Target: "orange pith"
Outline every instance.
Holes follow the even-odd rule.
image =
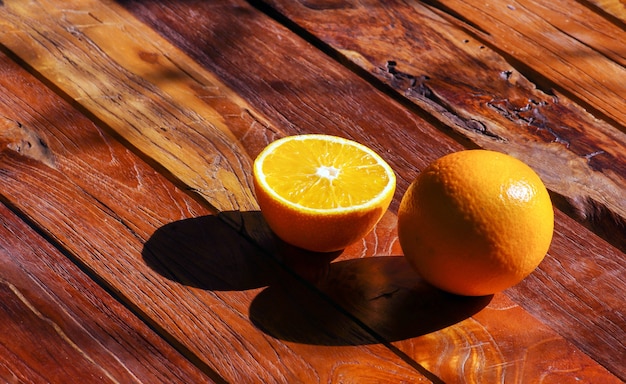
[[[518,283],[538,266],[548,250],[552,238],[554,218],[552,205],[547,190],[536,173],[524,163],[510,156],[486,150],[472,150],[459,152],[440,158],[424,170],[409,188],[402,200],[398,214],[398,227],[400,243],[409,261],[425,279],[435,286],[451,292],[466,295],[483,295],[495,293]]]
[[[324,252],[338,250],[361,238],[370,231],[388,207],[395,189],[395,177],[390,167],[371,149],[349,140],[327,135],[298,135],[284,138],[270,144],[257,158],[254,165],[254,179],[258,202],[265,219],[277,235],[287,242],[306,249]]]

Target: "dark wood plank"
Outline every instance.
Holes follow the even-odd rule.
[[[554,87],[571,96],[587,107],[596,111],[625,129],[626,125],[625,103],[626,87],[620,79],[626,75],[624,44],[626,32],[621,25],[591,10],[585,3],[574,0],[564,0],[548,3],[538,1],[518,2],[507,2],[496,0],[483,2],[458,0],[432,1],[436,5],[442,5],[454,13],[463,15],[463,20],[478,29],[481,38],[548,79]]]
[[[525,161],[538,172],[551,191],[559,195],[559,206],[622,250],[626,250],[626,238],[622,235],[626,222],[626,204],[623,198],[626,181],[626,122],[622,118],[626,89],[620,79],[625,77],[623,42],[626,36],[619,28],[589,11],[589,17],[581,10],[570,18],[559,17],[558,11],[521,6],[513,12],[504,2],[473,5],[453,1],[413,2],[392,1],[375,6],[350,2],[301,2],[270,0],[272,7],[345,59],[349,60],[446,124],[482,147],[508,153]],[[559,24],[571,22],[571,33],[585,35],[592,48],[582,46],[582,51],[587,52],[595,48],[606,51],[606,57],[601,53],[585,54],[582,63],[571,52],[564,58],[549,56],[560,53],[557,42],[545,47],[540,34],[545,33],[564,43],[574,39],[542,18]],[[585,110],[588,104],[578,105],[567,96],[577,92],[592,92],[599,101],[594,107],[614,109],[617,127],[600,120]],[[514,12],[521,12],[519,28],[532,29],[532,35],[517,39],[510,22],[517,20]],[[543,67],[563,74],[549,83],[536,74]],[[507,21],[494,20],[490,13],[507,15]],[[528,18],[540,19],[540,22],[523,27]],[[552,62],[561,62],[566,69],[549,67]],[[554,3],[551,7],[567,8],[565,1]],[[493,34],[475,32],[477,28],[488,30]],[[426,3],[436,5],[449,13],[430,7]],[[464,22],[466,13],[471,21]]]
[[[63,247],[74,258],[114,292],[204,371],[231,382],[303,382],[312,381],[333,382],[344,375],[351,377],[367,376],[390,382],[421,382],[430,374],[413,361],[405,361],[383,344],[375,343],[375,339],[356,322],[278,264],[215,215],[213,211],[171,184],[166,179],[2,54],[0,67],[1,163],[1,195]],[[296,329],[299,335],[328,345],[322,352],[312,344],[290,342],[270,337],[250,320],[249,311],[256,297],[269,286],[284,293],[299,316]],[[266,313],[271,314],[272,306],[268,304]],[[359,371],[352,370],[356,361]]]
[[[626,255],[605,242],[599,241],[589,241],[588,236],[577,227],[572,219],[557,211],[554,239],[548,255],[544,260],[539,269],[520,284],[507,291],[508,295],[525,309],[550,326],[623,380],[626,380],[626,368],[622,362],[626,360],[626,350],[623,345],[626,338],[626,309],[622,292],[626,285]]]
[[[395,112],[393,117],[387,117],[363,91],[358,94],[364,104],[345,93],[340,95],[350,101],[340,104],[335,100],[340,100],[333,90],[346,88],[346,82],[360,84],[347,72],[327,84],[329,95],[325,105],[331,105],[342,111],[340,119],[333,119],[335,112],[318,108],[321,92],[309,88],[302,92],[298,87],[275,87],[276,79],[270,68],[300,68],[284,75],[286,84],[301,84],[307,77],[305,69],[328,76],[331,61],[308,52],[305,43],[288,38],[289,34],[283,29],[280,39],[276,37],[280,29],[261,19],[248,9],[245,13],[238,6],[231,12],[220,11],[220,19],[208,21],[208,15],[219,11],[219,5],[188,2],[164,2],[126,3],[133,11],[184,49],[193,57],[216,73],[220,74],[232,88],[237,89],[273,121],[286,120],[293,123],[284,126],[287,133],[298,133],[301,128],[314,132],[320,129],[317,122],[329,120],[335,123],[327,129],[332,133],[339,123],[340,131],[364,142],[395,148],[400,147],[393,142],[412,143],[401,146],[401,150],[408,148],[423,148],[425,138],[418,131],[393,123],[402,121],[403,114]],[[569,337],[571,341],[623,376],[624,372],[621,364],[622,344],[614,337],[615,331],[620,335],[624,328],[624,313],[613,306],[621,300],[619,293],[625,282],[619,277],[626,270],[623,253],[605,243],[561,213],[557,211],[558,231],[551,253],[552,261],[541,266],[543,273],[552,278],[542,281],[543,296],[530,295],[532,289],[520,289],[516,295],[517,302]],[[384,153],[401,176],[400,192],[405,185],[401,183],[412,178],[414,167],[421,168],[429,159],[429,153],[388,153]],[[538,148],[529,151],[528,142],[522,140],[517,146],[538,161],[546,156],[560,156],[561,145],[552,143],[542,156]],[[561,159],[541,166],[554,175],[573,167],[572,163]],[[604,179],[590,184],[610,186],[614,197],[607,200],[614,206],[622,201],[617,198],[623,190],[617,184]],[[594,311],[578,311],[579,301],[593,308],[613,308],[612,312],[604,310],[606,318],[599,318]],[[592,249],[583,260],[570,257],[572,249]],[[624,241],[619,224],[610,231],[613,242]],[[271,51],[275,54],[271,60],[265,56],[270,54],[264,42],[276,39]],[[246,71],[231,72],[227,70],[244,62],[248,64]],[[619,138],[620,133],[604,123],[597,122],[600,131],[606,128]],[[608,270],[616,271],[606,275],[606,280],[599,281],[593,276]],[[577,115],[582,111],[572,103],[566,101],[564,108],[572,108]],[[571,278],[568,270],[581,270],[577,281]],[[403,139],[394,137],[403,130],[412,131]],[[531,92],[532,87],[521,87],[511,92]],[[314,107],[311,95],[306,92],[313,92],[318,97]],[[363,116],[361,105],[367,105],[368,116]],[[613,166],[621,169],[624,163],[619,159]],[[301,110],[311,110],[310,116],[302,116]],[[355,129],[353,122],[369,129]],[[227,25],[231,26],[237,33],[229,34]],[[380,122],[385,121],[384,125],[373,123],[368,117]],[[239,38],[251,44],[236,44]],[[618,140],[613,143],[620,148],[623,142]],[[535,301],[525,306],[529,296]],[[298,128],[290,129],[295,120]],[[270,106],[266,98],[274,100]],[[582,118],[593,120],[588,114]],[[407,169],[407,162],[414,165]],[[209,46],[215,50],[202,49]],[[431,131],[425,131],[428,137]]]
[[[333,263],[326,265],[321,263],[289,260],[301,275],[314,279],[319,289],[356,316],[399,349],[433,372],[445,382],[532,382],[546,380],[557,382],[580,381],[592,383],[621,382],[570,342],[565,340],[547,324],[554,326],[555,321],[548,319],[549,315],[541,317],[543,324],[507,296],[511,296],[523,304],[532,296],[537,307],[542,307],[544,287],[530,286],[531,293],[524,291],[526,283],[491,298],[485,308],[483,299],[465,300],[449,296],[428,286],[413,272],[403,257],[382,255],[402,255],[395,232],[395,216],[387,215],[373,233],[366,238],[363,244],[351,247]],[[580,326],[568,332],[576,337],[586,334]],[[463,319],[468,314],[479,310],[469,318]],[[600,326],[586,325],[591,330]],[[624,352],[617,350],[618,357]],[[615,332],[615,323],[610,329]]]
[[[504,382],[515,381],[519,376],[532,383],[543,375],[557,382],[565,382],[576,377],[585,382],[622,381],[614,377],[605,377],[604,368],[598,368],[592,360],[600,361],[619,376],[623,373],[621,364],[626,353],[622,347],[626,320],[621,304],[622,300],[615,285],[623,286],[623,258],[606,244],[594,244],[588,248],[589,243],[568,225],[570,218],[558,212],[555,243],[540,268],[518,285],[494,297],[487,306],[467,319],[462,319],[463,312],[476,310],[477,302],[450,301],[426,286],[412,271],[402,257],[376,257],[382,255],[401,255],[396,233],[395,216],[387,215],[375,231],[364,240],[364,244],[351,247],[334,263],[327,266],[311,263],[306,267],[296,263],[296,268],[303,276],[313,276],[321,290],[422,365],[436,372],[446,382],[455,382],[458,377],[488,382],[498,381],[504,377]],[[569,245],[562,238],[572,238],[585,244],[572,249],[558,249]],[[435,331],[440,325],[453,320],[459,321],[454,326]],[[452,362],[443,356],[448,353],[456,359],[463,355],[461,361]],[[448,351],[441,355],[429,354],[433,349]],[[577,317],[572,315],[572,311],[593,315]],[[541,361],[549,353],[551,365]],[[586,352],[594,360],[581,357]],[[581,285],[588,292],[581,292]],[[592,257],[598,264],[592,265]]]
[[[199,383],[212,382],[208,377],[88,277],[81,270],[22,221],[5,206],[0,204],[0,308],[0,348],[2,357],[0,379],[6,382],[52,383],[84,381],[88,382]]]

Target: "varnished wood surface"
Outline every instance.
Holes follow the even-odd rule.
[[[122,382],[142,382],[203,383],[212,381],[120,303],[115,300],[57,249],[2,205],[0,209],[1,262],[0,295],[2,334],[0,377],[7,382],[45,383],[75,381],[111,383]]]
[[[9,382],[67,382],[79,377],[122,382],[520,382],[620,382],[626,379],[625,260],[625,121],[623,4],[618,1],[559,1],[551,4],[454,1],[363,2],[343,1],[186,1],[4,0],[0,6],[0,186],[3,330],[0,342],[6,362],[0,364],[0,379]],[[423,167],[442,154],[477,146],[508,152],[526,161],[543,176],[557,206],[554,242],[542,266],[520,285],[490,298],[461,298],[428,287],[404,262],[395,231],[395,214],[401,194]],[[372,234],[339,254],[315,256],[277,242],[262,220],[251,189],[250,164],[265,144],[285,135],[317,131],[349,137],[378,150],[398,173],[399,188],[391,208]]]

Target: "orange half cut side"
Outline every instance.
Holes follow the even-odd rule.
[[[306,249],[326,251],[330,248],[344,249],[346,240],[353,242],[366,235],[373,227],[387,208],[394,194],[396,181],[394,171],[377,153],[363,145],[347,139],[326,135],[299,135],[282,138],[268,145],[256,159],[254,165],[254,181],[260,208],[269,225],[283,240]]]

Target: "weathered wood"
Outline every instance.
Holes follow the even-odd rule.
[[[31,229],[5,206],[0,204],[0,352],[0,379],[4,382],[55,383],[80,381],[87,382],[199,383],[212,382],[209,378],[100,287],[68,259]]]
[[[303,68],[311,68],[313,63],[320,62],[318,71],[328,73],[331,62],[310,54],[295,41],[287,38],[288,34],[283,31],[280,44],[273,45],[274,59],[254,59],[262,55],[269,55],[263,44],[278,34],[280,29],[268,26],[239,8],[228,18],[229,13],[222,12],[218,22],[214,20],[208,23],[208,15],[219,10],[215,4],[164,2],[165,7],[153,3],[132,3],[132,9],[145,20],[182,47],[193,57],[217,73],[221,73],[230,86],[247,97],[270,118],[279,121],[284,118],[299,122],[298,126],[314,132],[318,129],[315,122],[329,119],[327,114],[317,110],[308,121],[298,111],[311,109],[305,93],[299,94],[299,89],[262,86],[276,81],[269,67],[300,68],[298,72],[285,74],[285,83],[300,84],[307,75]],[[614,337],[614,330],[624,329],[624,316],[621,311],[607,312],[608,319],[599,319],[594,311],[582,312],[574,309],[578,300],[592,307],[613,308],[613,303],[620,300],[615,294],[624,286],[624,281],[618,277],[625,270],[623,253],[607,245],[557,211],[557,221],[568,223],[557,228],[568,235],[557,236],[551,254],[557,260],[565,260],[566,265],[544,264],[545,273],[556,279],[544,282],[545,295],[531,306],[534,312],[559,330],[566,330],[572,342],[604,358],[603,363],[624,375],[619,352],[623,346]],[[372,125],[362,133],[343,119],[347,117],[365,125],[366,118],[357,115],[363,110],[359,101],[337,104],[336,108],[341,108],[343,118],[334,120],[336,124],[342,124],[342,131],[364,142],[378,143],[388,139],[387,148],[422,148],[427,145],[419,139],[407,137],[399,147],[390,137],[403,129],[401,125],[391,126],[399,118],[393,117],[381,126]],[[404,180],[411,180],[411,170],[407,171],[406,163],[419,164],[428,161],[428,154],[403,153],[402,157],[390,153],[384,153]],[[380,121],[381,113],[364,92],[359,95],[365,99],[368,111]],[[354,78],[348,74],[328,85],[329,92],[336,88],[346,88],[345,82]],[[571,250],[580,248],[593,250],[582,260],[570,258]],[[616,270],[596,287],[595,271],[612,270]],[[244,61],[248,63],[248,70],[232,73],[226,69]],[[623,239],[623,232],[618,225],[610,233],[616,243]],[[548,170],[553,173],[575,167],[570,161],[560,165]],[[563,269],[586,271],[577,275],[578,281],[572,280]],[[593,189],[604,182],[586,180]],[[258,96],[263,95],[275,101],[272,106]],[[566,286],[568,291],[576,292],[575,296],[565,295],[562,286]],[[236,40],[242,38],[250,44],[236,45]],[[212,45],[216,51],[208,51],[198,48]],[[226,25],[231,26],[238,33],[229,34]],[[329,105],[336,103],[337,97],[332,95]],[[589,327],[578,327],[579,322],[588,323]],[[215,52],[227,51],[229,55],[217,55]],[[623,163],[618,160],[614,167],[623,167]],[[523,303],[523,295],[518,294],[519,304]],[[285,124],[287,132],[296,133]],[[262,35],[263,27],[268,31],[266,35]],[[613,205],[622,200],[610,200]],[[420,135],[418,131],[412,131],[412,135]],[[227,49],[237,45],[237,50]],[[345,107],[354,104],[354,109]],[[526,92],[522,89],[514,92]],[[563,311],[569,314],[563,317]]]
[[[549,79],[552,86],[568,93],[585,105],[597,110],[626,130],[626,85],[622,80],[626,75],[626,54],[624,50],[626,38],[626,30],[590,10],[583,4],[574,0],[566,0],[548,3],[537,1],[520,2],[495,0],[483,2],[456,0],[436,0],[433,4],[441,4],[457,14],[462,14],[465,21],[477,28],[480,37],[503,52],[514,57],[516,61]]]
[[[520,380],[533,382],[541,377],[548,377],[556,382],[565,382],[574,378],[587,382],[621,382],[616,377],[608,376],[604,369],[547,326],[540,323],[504,294],[498,294],[494,297],[464,298],[446,294],[427,285],[413,272],[403,257],[389,255],[401,254],[396,234],[395,215],[387,214],[373,232],[359,244],[350,247],[331,263],[317,255],[300,252],[283,244],[288,251],[279,253],[283,258],[283,262],[364,323],[383,339],[446,382],[506,382]],[[296,342],[318,343],[326,338],[319,334],[316,338],[304,338],[293,325],[301,316],[283,291],[271,286],[256,297],[251,306],[250,315],[253,321],[272,336]],[[522,288],[516,287],[517,295],[530,295]],[[617,356],[623,353],[617,348]]]
[[[509,153],[523,160],[538,171],[549,188],[564,198],[557,201],[561,207],[621,249],[626,251],[626,238],[622,235],[626,224],[626,201],[623,197],[626,183],[626,135],[617,128],[595,118],[564,95],[591,92],[598,101],[595,108],[614,111],[611,117],[626,126],[623,113],[626,109],[626,79],[624,44],[626,32],[596,15],[576,8],[570,19],[563,16],[564,2],[552,2],[548,5],[518,5],[515,11],[506,7],[508,3],[457,6],[454,13],[440,4],[453,8],[454,1],[428,2],[449,10],[450,15],[419,2],[387,2],[374,6],[349,2],[301,2],[270,0],[270,4],[292,21],[368,72],[482,147]],[[549,71],[562,73],[549,84],[530,82],[525,75],[541,80],[532,71]],[[557,44],[561,41],[585,52],[581,58],[568,51],[565,57],[552,57],[567,51]],[[512,29],[519,24],[528,36],[518,38]],[[526,26],[527,18],[532,18],[543,27]],[[498,21],[492,15],[506,14],[507,19]],[[590,48],[567,34],[580,37]],[[475,15],[470,21],[463,21],[466,14]],[[551,31],[544,39],[538,34]],[[549,89],[556,84],[560,85],[557,91]],[[483,28],[489,32],[480,33],[476,28]],[[498,54],[508,49],[507,57]]]
[[[89,272],[96,276],[173,344],[177,346],[202,369],[230,382],[333,382],[335,377],[365,375],[389,382],[418,382],[427,380],[416,364],[404,361],[345,314],[242,237],[208,208],[179,189],[48,89],[2,55],[0,59],[0,117],[17,123],[24,137],[38,139],[18,141],[20,148],[42,145],[52,160],[42,161],[18,151],[16,141],[3,137],[0,141],[0,194],[56,241]],[[304,338],[313,329],[336,343],[321,351],[311,345],[286,342],[270,337],[248,319],[249,308],[257,295],[270,285],[286,291],[299,312],[307,314],[297,326]],[[351,372],[356,360],[360,372]]]
[[[101,276],[153,322],[191,350],[201,349],[203,353],[194,358],[218,365],[218,372],[226,371],[228,380],[247,382],[259,377],[266,381],[309,381],[312,376],[324,382],[335,382],[341,377],[374,378],[378,381],[417,381],[421,376],[387,354],[386,342],[398,340],[403,350],[416,351],[406,357],[436,381],[443,377],[448,382],[471,380],[474,375],[485,377],[510,377],[520,374],[531,381],[536,377],[565,375],[558,370],[568,364],[572,367],[568,373],[590,382],[617,382],[613,376],[552,331],[514,305],[501,296],[495,302],[500,311],[493,317],[483,314],[480,320],[467,320],[438,332],[482,309],[491,298],[463,298],[442,293],[425,285],[410,269],[402,257],[371,257],[351,259],[364,250],[376,254],[397,251],[394,215],[388,214],[376,231],[368,236],[363,247],[356,245],[346,251],[349,259],[334,263],[314,281],[322,292],[365,322],[370,334],[356,327],[352,320],[331,306],[316,292],[305,287],[240,237],[215,216],[191,217],[166,224],[151,234],[140,253],[146,265],[139,261],[136,242],[162,212],[151,209],[151,217],[136,218],[137,212],[124,212],[126,199],[142,201],[129,193],[116,204],[115,194],[95,182],[77,188],[64,158],[74,156],[72,166],[83,170],[83,176],[102,166],[96,153],[64,151],[55,127],[46,126],[48,149],[55,154],[57,171],[10,150],[4,152],[3,167],[8,171],[3,190],[26,213],[45,227],[79,259]],[[523,368],[529,359],[541,359],[532,350],[546,342],[562,353],[552,359],[552,366],[536,370]],[[135,165],[136,178],[142,180],[138,193],[146,195],[141,189],[148,188],[156,195],[164,188],[171,195],[179,194],[160,183],[155,185],[138,161]],[[286,264],[300,263],[297,273],[306,269],[301,256],[287,246],[279,255]],[[247,222],[248,229],[260,222],[254,213],[236,213],[229,221]],[[112,141],[106,147],[122,167],[130,162]],[[241,353],[253,355],[258,362],[242,370]],[[57,223],[60,207],[72,220],[63,227]],[[500,323],[509,316],[517,320],[502,333]],[[534,329],[533,336],[514,342],[527,328]],[[455,358],[465,347],[473,359],[467,360]],[[99,171],[99,179],[109,186],[109,175]],[[188,209],[196,205],[195,201],[182,195]],[[264,367],[275,358],[281,362],[279,366]],[[259,342],[260,330],[272,338]],[[452,345],[457,347],[438,351],[437,345]],[[86,232],[93,235],[80,240],[76,237]],[[353,370],[351,361],[357,360],[359,370]],[[99,235],[110,237],[108,241],[97,240]],[[433,311],[436,315],[424,316],[424,311]],[[71,176],[60,177],[54,173],[63,172]],[[90,142],[97,145],[100,140],[92,137]],[[256,330],[245,319],[247,313]],[[114,184],[122,188],[124,179]],[[138,210],[145,210],[147,205],[140,204]],[[466,376],[457,376],[464,371],[471,372]],[[158,203],[169,201],[161,196]],[[196,214],[204,213],[196,206]],[[69,134],[64,140],[73,141]],[[45,205],[46,211],[36,210]]]
[[[199,71],[193,61],[176,60],[183,54],[147,28],[140,28],[140,23],[129,21],[121,14],[97,1],[73,2],[38,1],[33,3],[8,0],[0,8],[1,42],[85,108],[98,119],[105,121],[140,152],[148,152],[158,164],[202,195],[208,202],[221,209],[255,209],[256,205],[250,191],[249,177],[241,171],[249,160],[240,142],[233,139],[231,129],[247,131],[258,124],[264,125],[261,117],[250,114],[244,103],[205,71]],[[189,164],[203,164],[203,167],[190,167]],[[172,97],[178,101],[177,105],[171,102]],[[62,75],[56,72],[62,67]]]
[[[255,29],[269,33],[269,19],[244,3],[205,3],[206,11],[224,13],[223,21],[203,16],[194,33],[201,37],[203,33],[219,34],[216,41],[206,41],[207,45],[193,47],[209,55],[216,54],[221,66],[209,71],[189,59],[186,54],[111,2],[81,1],[62,3],[43,0],[30,3],[6,1],[0,10],[2,31],[0,41],[41,76],[75,100],[91,114],[104,122],[118,135],[199,193],[219,210],[253,210],[257,208],[250,190],[250,178],[243,173],[250,160],[241,156],[247,152],[253,157],[285,127],[292,128],[290,133],[302,131],[301,126],[339,135],[370,135],[369,145],[402,163],[404,157],[419,161],[414,165],[404,161],[404,167],[415,173],[415,169],[458,147],[454,141],[442,135],[426,121],[411,114],[362,81],[283,29],[280,33],[295,44],[295,49],[304,49],[310,62],[294,57],[294,63],[283,62],[290,70],[273,67],[275,60],[285,49],[273,53],[272,47],[255,35]],[[257,107],[253,108],[215,77],[225,76],[246,61],[240,58],[252,53],[259,56],[253,60],[267,63],[262,76],[240,73],[245,93]],[[418,135],[423,144],[418,158],[412,148],[398,148],[392,152],[376,141],[366,130],[377,125],[389,132],[389,140],[404,142],[408,135]],[[275,111],[271,125],[258,111],[258,105],[276,109],[273,98],[288,94],[301,101],[281,106],[282,119]],[[186,5],[173,3],[172,7],[182,7],[179,15],[177,8],[165,12],[179,24],[193,16]],[[350,108],[371,105],[369,113],[354,111],[345,117],[338,112],[342,107]],[[237,20],[239,11],[253,25],[243,26]],[[237,168],[227,172],[220,168],[221,162]],[[320,103],[320,99],[336,101],[337,105]],[[266,93],[253,92],[263,84]],[[320,66],[327,65],[328,73],[320,72]],[[406,187],[410,179],[399,180]],[[240,55],[231,58],[227,53]],[[235,136],[237,141],[227,144]]]
[[[319,292],[309,290],[302,286],[287,273],[260,255],[257,247],[242,242],[237,234],[210,215],[200,219],[188,218],[213,212],[173,189],[167,182],[155,176],[147,177],[144,173],[153,174],[140,166],[141,172],[137,172],[133,161],[121,161],[119,152],[110,149],[117,146],[105,135],[104,146],[102,140],[75,130],[70,135],[51,121],[43,122],[39,119],[28,119],[31,127],[37,127],[36,132],[47,144],[50,136],[54,138],[54,145],[48,144],[57,169],[51,173],[41,171],[42,163],[32,164],[25,158],[16,156],[14,150],[7,155],[14,173],[9,191],[12,201],[19,201],[19,205],[41,225],[54,232],[58,239],[106,279],[117,280],[130,301],[147,313],[146,317],[165,328],[179,343],[181,339],[198,359],[220,367],[215,369],[229,378],[242,378],[233,373],[244,365],[249,372],[254,372],[262,379],[297,379],[321,375],[320,381],[345,375],[352,377],[373,372],[380,379],[393,375],[395,380],[410,377],[420,372],[427,374],[419,363],[419,352],[423,352],[414,341],[419,332],[412,328],[396,330],[395,338],[387,332],[386,337],[393,340],[403,335],[410,338],[401,341],[402,349],[398,350],[389,345],[376,344],[383,341],[355,325],[352,318],[327,306],[327,296],[320,302]],[[405,187],[412,177],[432,159],[452,150],[461,149],[459,145],[441,135],[428,124],[396,103],[388,101],[385,95],[372,89],[369,85],[310,47],[285,29],[277,25],[244,3],[220,4],[213,2],[170,4],[170,8],[164,8],[162,18],[189,35],[172,33],[170,37],[203,63],[246,98],[250,104],[269,117],[265,120],[238,98],[230,100],[230,96],[210,97],[232,93],[215,81],[212,94],[197,92],[215,112],[219,106],[227,107],[208,121],[232,118],[232,135],[241,141],[253,138],[248,145],[233,144],[232,155],[224,156],[224,162],[241,161],[235,166],[244,176],[249,170],[249,158],[261,145],[277,135],[300,132],[321,131],[345,135],[370,143],[402,170],[400,183]],[[28,25],[30,31],[37,31],[36,22],[47,27],[41,29],[41,35],[56,43],[49,45],[65,47],[56,40],[68,29],[81,38],[65,38],[85,53],[91,46],[94,57],[84,56],[75,72],[91,74],[85,78],[78,77],[74,80],[63,71],[67,64],[74,64],[65,60],[70,52],[50,54],[36,46],[28,47],[29,41],[27,34],[14,32],[20,39],[3,35],[3,40],[11,44],[11,50],[35,69],[43,78],[71,95],[81,89],[90,89],[77,100],[80,105],[113,129],[122,137],[127,137],[125,126],[119,123],[118,114],[152,113],[151,102],[144,105],[125,104],[113,113],[109,114],[98,110],[103,104],[90,104],[89,100],[109,97],[112,89],[106,88],[104,94],[92,84],[107,83],[96,75],[108,76],[111,56],[117,61],[110,68],[124,68],[139,78],[150,78],[150,72],[156,67],[138,68],[134,60],[137,47],[159,47],[155,52],[172,52],[170,47],[159,38],[143,30],[130,15],[124,14],[116,7],[89,2],[101,23],[83,29],[91,33],[77,33],[81,27],[70,23],[57,25],[59,19],[64,23],[70,18],[90,14],[64,4],[67,9],[55,13],[52,5],[46,2],[47,9],[57,18],[47,18],[36,12],[29,16],[35,21]],[[540,326],[528,315],[516,331],[500,336],[497,326],[480,335],[485,338],[494,337],[497,341],[492,344],[487,343],[477,356],[493,356],[502,344],[512,346],[511,357],[542,350],[534,346],[547,345],[542,341],[558,339],[556,344],[565,351],[577,351],[552,332]],[[251,237],[262,243],[267,233],[256,225],[259,221],[255,214],[228,212],[230,206],[240,204],[239,209],[254,202],[246,201],[250,196],[242,180],[238,179],[232,182],[242,184],[231,191],[235,196],[231,199],[214,199],[205,191],[205,197],[222,211],[221,216],[231,224],[240,223],[243,231],[252,232]],[[168,106],[163,109],[184,109],[187,102],[194,112],[204,116],[206,112],[196,112],[205,108],[179,89],[185,89],[188,73],[193,73],[193,78],[212,78],[200,68],[193,67],[195,72],[177,71],[169,74],[179,81],[178,85],[166,85],[158,76],[145,86],[159,97],[163,94],[157,88],[164,87],[169,90],[167,96],[157,102]],[[362,247],[349,249],[343,257],[350,259],[374,249],[375,254],[386,255],[386,251],[371,247],[371,243],[394,243],[396,239],[394,232],[380,226]],[[161,151],[158,144],[168,136],[148,130],[137,136],[150,135],[149,145],[144,145],[143,138],[135,140],[126,139],[148,156],[166,162],[167,156],[158,157],[154,152]],[[572,352],[572,360],[568,361],[581,371],[574,372],[587,378],[602,377],[608,374],[578,352]],[[197,170],[206,167],[207,158],[190,157],[183,166],[163,166],[176,176],[186,168]],[[459,351],[452,351],[450,363],[435,369],[435,375],[444,375],[462,370],[455,363],[465,363],[458,359]],[[295,327],[293,322],[288,325],[292,328],[276,328],[280,323],[272,313],[281,309],[293,318],[305,322]],[[531,339],[524,339],[522,344],[511,343],[509,338],[527,332],[523,326],[543,329]],[[224,136],[211,134],[213,125],[208,123],[207,128],[198,129],[201,134],[192,137],[210,141],[232,136],[225,132]],[[282,255],[284,265],[298,272],[302,270],[302,258]],[[40,195],[33,196],[29,189],[38,186],[45,190],[57,190],[52,196],[53,205],[49,196],[45,199]],[[502,357],[503,366],[513,366],[506,373],[521,372],[525,359],[514,363]],[[599,240],[579,226],[574,227],[583,234],[582,245],[596,244]],[[559,300],[559,308],[565,308],[568,301],[557,290],[547,300]],[[384,334],[393,321],[382,327],[369,321],[365,326],[375,326],[374,334]],[[186,147],[191,137],[178,133],[175,139],[178,145]],[[147,268],[138,259],[141,243],[149,239],[143,251],[144,260],[154,269]],[[84,234],[89,232],[94,222],[99,223],[95,230],[104,237],[93,236],[83,240]],[[111,153],[115,163],[107,168],[102,161],[103,153]],[[59,221],[59,210],[70,207],[65,214],[73,218],[72,222]],[[115,36],[121,39],[119,45],[113,46],[104,40],[104,36]],[[90,69],[90,61],[95,61],[108,70],[99,71]],[[137,31],[131,42],[118,30]],[[569,324],[581,314],[569,312],[564,324]],[[186,68],[185,58],[177,57],[175,68]],[[59,178],[59,164],[63,164],[62,171],[71,175],[69,185],[66,176]],[[466,332],[465,324],[450,332],[476,334],[470,330]],[[18,99],[28,99],[27,93],[12,90]],[[152,64],[160,62],[158,54],[146,56]],[[262,328],[262,333],[245,319],[248,310],[253,323]],[[126,173],[112,182],[109,175],[116,175],[126,167]],[[131,276],[122,275],[134,270],[140,282],[134,282]],[[187,323],[180,325],[182,313],[191,315]],[[57,212],[39,212],[40,205],[49,207]],[[61,118],[60,122],[72,127],[78,123]],[[215,356],[216,352],[233,351],[231,356]],[[403,356],[409,366],[397,360],[393,353]],[[158,113],[142,121],[159,121]],[[442,337],[436,332],[425,337],[432,340]],[[49,134],[52,125],[64,133]],[[116,90],[125,92],[124,83],[117,83]],[[595,253],[589,263],[593,269],[597,263]],[[14,24],[8,23],[3,27],[17,31]],[[211,188],[214,182],[209,178],[203,183]],[[401,312],[407,313],[412,307],[400,306]],[[491,374],[500,368],[495,366],[485,370]],[[13,100],[5,115],[16,108]],[[144,5],[158,9],[159,4],[155,2]],[[532,374],[541,375],[540,370],[524,374],[532,378]],[[582,298],[582,302],[597,294],[593,292]],[[220,163],[216,161],[211,169],[220,170]],[[272,339],[268,335],[287,339],[283,342]],[[319,345],[312,345],[316,342],[325,344],[321,355]],[[560,367],[564,367],[567,359],[558,359]],[[266,121],[271,121],[282,130],[272,128]],[[371,274],[363,274],[360,281],[371,278]],[[564,238],[563,248],[567,251],[570,246]],[[128,43],[131,47],[125,54],[121,54]],[[470,364],[464,368],[480,367],[481,361],[475,366]],[[47,181],[45,189],[38,177]],[[608,276],[607,283],[615,281],[613,276]],[[418,150],[414,150],[406,143],[413,143]],[[385,286],[379,293],[390,293]],[[247,71],[232,71],[239,66]],[[208,346],[206,340],[214,341],[215,345]],[[94,167],[88,165],[101,157]],[[231,123],[226,123],[223,128],[231,129]],[[247,44],[232,44],[236,41],[245,41]],[[545,301],[540,304],[542,310],[546,310]],[[391,213],[386,219],[395,222]],[[369,344],[364,347],[357,347],[353,344]],[[611,380],[610,375],[598,380]],[[124,15],[113,18],[110,13],[112,9],[114,15]],[[151,198],[147,203],[143,195],[147,195]],[[170,211],[162,214],[165,205]],[[177,221],[163,228],[162,224]],[[268,360],[278,360],[277,366]],[[338,269],[345,264],[331,266]],[[578,341],[584,345],[589,339]],[[398,149],[397,142],[405,143]],[[81,125],[90,125],[81,119]],[[278,303],[268,299],[279,298]],[[336,348],[337,344],[350,346]],[[358,369],[352,364],[358,360]],[[184,25],[195,27],[185,30]],[[7,79],[3,86],[10,87]],[[31,56],[30,49],[38,53]],[[82,143],[74,147],[71,142]],[[160,27],[168,27],[163,24],[154,24]],[[148,85],[158,83],[153,89]],[[71,202],[78,195],[79,201]],[[26,170],[36,173],[30,176]],[[253,358],[261,358],[258,364]],[[167,276],[170,280],[163,279],[161,275]],[[206,249],[214,250],[208,255]],[[107,169],[104,173],[97,168]],[[548,307],[548,313],[555,313]],[[102,27],[100,32],[92,32]],[[101,50],[93,50],[96,45]],[[186,130],[181,125],[178,130]],[[83,207],[93,207],[85,211]],[[11,74],[12,79],[19,76]],[[387,152],[384,148],[394,149]],[[147,35],[150,39],[142,40]],[[125,63],[128,56],[130,63]],[[611,301],[615,296],[606,299]],[[407,296],[415,300],[415,296]],[[315,371],[323,368],[323,372]]]
[[[590,355],[622,379],[626,381],[626,350],[623,345],[626,338],[626,310],[623,293],[626,288],[626,256],[608,244],[601,241],[591,242],[584,232],[579,230],[572,219],[557,211],[554,237],[551,249],[539,268],[520,284],[508,290],[507,293],[514,301]]]

